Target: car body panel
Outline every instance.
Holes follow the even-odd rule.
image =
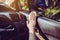
[[[49,35],[52,37],[59,38],[60,38],[60,22],[55,21],[47,18],[45,17],[39,17],[38,19],[38,23],[40,27],[44,34]],[[48,37],[48,36],[47,35],[47,37]]]

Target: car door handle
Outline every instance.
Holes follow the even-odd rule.
[[[14,28],[10,29],[4,29],[0,28],[0,32],[3,31],[14,31]]]

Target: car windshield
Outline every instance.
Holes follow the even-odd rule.
[[[24,11],[29,11],[28,4],[28,0],[11,0],[13,1],[9,0],[7,0],[3,1],[5,0],[0,0],[0,6],[4,6],[4,7],[9,8],[15,11],[23,10]],[[0,8],[1,8],[2,7],[0,7]]]
[[[50,19],[52,19],[56,21],[60,21],[60,0],[34,0],[36,1],[32,0],[11,0],[13,1],[9,0],[0,0],[0,11],[18,11],[16,12],[21,11],[32,11],[33,10],[39,13],[36,13],[40,16],[42,16],[46,17]]]

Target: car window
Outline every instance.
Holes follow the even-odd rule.
[[[39,15],[42,16],[46,17],[53,20],[58,21],[60,22],[60,0],[52,0],[49,2],[48,0],[49,5],[48,3],[49,7],[48,5],[46,9],[44,6],[45,10],[44,8],[43,10],[38,12]],[[43,9],[40,7],[37,8],[41,8],[39,10]],[[46,0],[45,4],[47,2]],[[42,2],[43,2],[43,1],[42,0]],[[41,6],[41,5],[40,4],[40,6]]]
[[[25,10],[29,11],[28,2],[28,0],[19,0],[19,3],[21,10]]]
[[[11,0],[13,1],[9,0],[7,0],[3,1],[5,0],[0,0],[0,5],[3,4],[5,4],[3,6],[7,8],[9,8],[15,11],[21,11],[19,10],[29,11],[28,2],[28,0]],[[2,9],[4,9],[3,7]]]

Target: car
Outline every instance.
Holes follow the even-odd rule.
[[[8,40],[9,38],[12,38],[11,40],[13,39],[16,40],[19,39],[21,37],[22,40],[28,40],[29,33],[28,32],[29,30],[27,29],[27,27],[25,27],[26,26],[26,22],[25,21],[28,20],[28,15],[29,15],[29,12],[24,12],[24,11],[21,12],[21,11],[17,12],[13,10],[11,8],[8,8],[6,6],[4,3],[3,5],[0,5],[0,18],[2,18],[0,19],[1,21],[0,22],[2,21],[1,19],[3,19],[3,21],[5,21],[6,24],[6,21],[8,21],[10,24],[7,23],[8,24],[8,26],[2,28],[1,26],[0,27],[1,27],[1,32],[0,32],[2,35],[1,35],[3,40],[5,39],[5,40]],[[60,33],[59,30],[60,30],[60,22],[53,20],[53,19],[50,19],[45,17],[40,17],[39,15],[37,19],[38,26],[36,27],[41,32],[40,34],[43,34],[41,36],[50,40],[60,40]],[[16,30],[17,29],[18,32],[19,33],[15,32]],[[13,27],[12,28],[10,24],[12,24]],[[18,37],[16,37],[18,34],[19,38]],[[15,39],[13,38],[15,36],[16,37]],[[8,19],[5,21],[5,19]],[[22,13],[21,15],[20,13]],[[22,14],[24,14],[22,15]],[[0,24],[1,25],[1,23]],[[15,29],[15,28],[17,28]],[[6,33],[4,34],[4,33]],[[10,33],[8,34],[8,33]],[[14,35],[12,36],[12,35]],[[9,37],[7,38],[7,37]],[[5,5],[5,6],[4,5]],[[24,16],[23,15],[24,15]],[[5,24],[4,24],[5,25]],[[15,30],[15,31],[14,30]],[[11,33],[12,33],[12,34]],[[15,34],[16,33],[16,34]],[[11,35],[10,35],[11,34]],[[25,39],[26,38],[26,39]]]

